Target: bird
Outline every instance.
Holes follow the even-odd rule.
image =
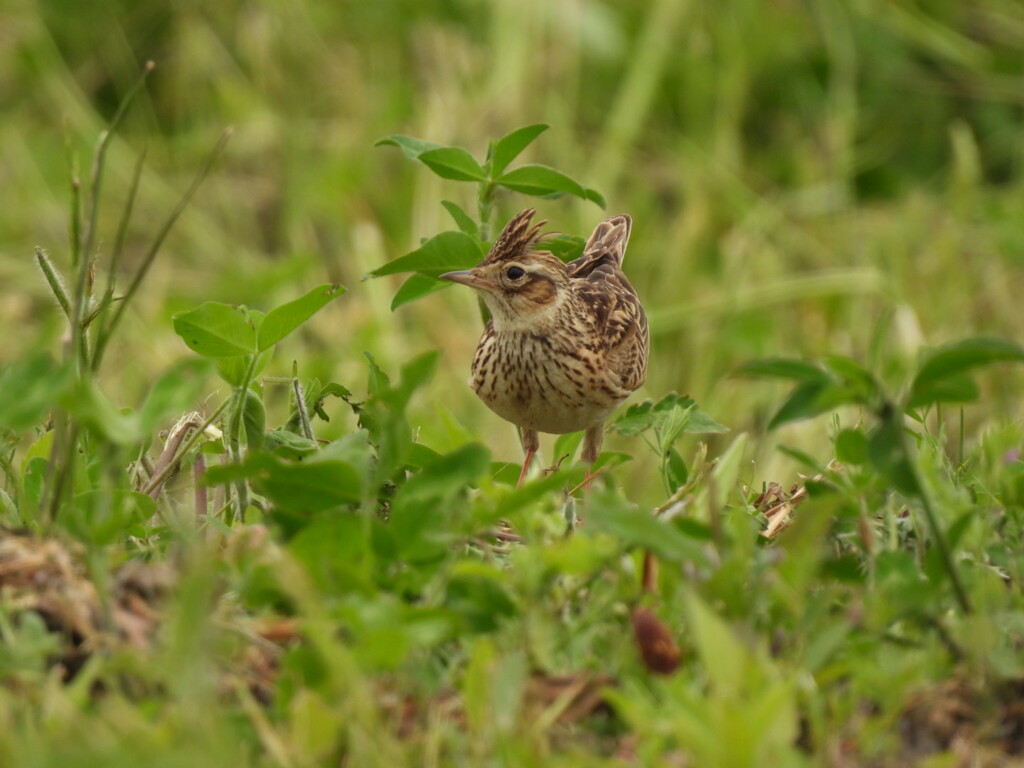
[[[648,321],[639,297],[621,268],[632,225],[630,215],[611,216],[597,225],[578,258],[567,263],[543,249],[541,230],[547,221],[534,222],[535,209],[522,210],[508,222],[483,260],[471,269],[448,272],[438,277],[476,289],[490,313],[472,362],[470,384],[477,396],[497,415],[518,427],[525,456],[517,487],[522,485],[539,446],[539,433],[562,434],[585,430],[581,458],[590,465],[585,482],[588,486],[603,440],[604,422],[620,404],[645,382],[649,349]]]

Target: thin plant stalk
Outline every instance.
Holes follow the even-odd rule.
[[[141,74],[122,100],[108,127],[100,134],[93,160],[89,201],[88,224],[83,237],[81,247],[82,258],[90,259],[96,236],[100,196],[105,166],[106,155],[111,139],[123,120],[129,108],[155,66],[154,62],[150,61],[145,65]]]
[[[298,377],[297,366],[297,362],[293,362],[293,374],[292,381],[293,393],[295,397],[298,417],[304,435],[308,440],[315,441],[308,411],[305,400],[303,389]]]
[[[132,299],[138,291],[163,243],[173,226],[211,170],[215,161],[223,150],[232,133],[230,128],[224,131],[211,153],[207,157],[202,167],[154,239],[130,285],[106,325],[101,328],[97,338],[97,344],[93,359],[93,370],[98,370],[103,354],[110,339],[114,333]]]
[[[255,368],[258,357],[258,353],[253,353],[250,357],[249,364],[242,380],[236,391],[230,416],[228,431],[228,443],[232,461],[236,465],[242,463],[241,433],[245,403],[251,381],[255,373]],[[248,506],[248,490],[247,481],[241,477],[235,484],[238,518],[244,521],[244,513]],[[234,520],[227,520],[230,525]]]
[[[70,301],[65,287],[58,272],[52,262],[43,250],[37,247],[35,251],[37,262],[55,298],[68,320],[72,320]]]

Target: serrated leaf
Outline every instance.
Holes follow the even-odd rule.
[[[368,278],[415,271],[434,277],[449,271],[471,268],[482,260],[484,253],[479,242],[465,233],[457,231],[446,231],[432,237],[419,248],[388,263],[369,273]]]
[[[201,355],[213,358],[239,356],[255,351],[256,337],[255,323],[246,308],[215,302],[205,302],[195,309],[175,315],[173,319],[173,328],[189,348]]]
[[[424,152],[443,147],[443,145],[412,137],[400,135],[393,135],[381,139],[375,142],[374,146],[392,145],[400,148],[406,156],[412,159],[418,159],[419,155]]]
[[[445,281],[441,281],[435,278],[420,274],[413,274],[398,288],[389,307],[393,311],[406,304],[417,300],[450,287],[452,283]]]
[[[426,165],[439,176],[446,179],[464,181],[482,181],[486,179],[486,174],[476,159],[465,150],[457,147],[438,147],[421,152],[416,159]]]
[[[531,143],[551,126],[545,124],[533,124],[518,129],[503,137],[495,144],[491,159],[491,178],[496,177],[503,173],[509,163],[513,160]]]
[[[460,231],[476,239],[480,238],[479,228],[477,224],[460,206],[453,202],[445,200],[440,204],[448,211],[459,230]]]
[[[692,398],[672,392],[656,403],[650,400],[630,406],[615,419],[611,426],[619,433],[625,435],[635,435],[651,428],[663,428],[670,413],[676,408],[689,412],[683,433],[689,434],[720,433],[729,432],[728,428],[720,424],[703,412]]]
[[[257,338],[259,351],[265,351],[280,341],[300,326],[332,300],[343,294],[346,290],[338,284],[323,284],[313,289],[303,296],[280,306],[268,312],[259,326]]]

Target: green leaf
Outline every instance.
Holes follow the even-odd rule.
[[[476,239],[480,238],[479,228],[476,222],[459,206],[453,202],[445,200],[441,203],[452,217],[456,225],[460,231]]]
[[[795,388],[770,421],[768,428],[773,429],[786,423],[812,417],[844,405],[863,402],[859,394],[847,387],[826,381],[826,382],[807,382],[799,385]]]
[[[580,431],[559,435],[555,441],[552,456],[555,462],[560,461],[563,456],[568,456],[568,460],[572,460],[583,439],[586,432]]]
[[[401,368],[399,382],[396,386],[381,390],[377,393],[378,397],[400,412],[405,409],[414,392],[431,378],[440,357],[440,352],[436,350],[431,350],[418,356]]]
[[[586,534],[604,532],[633,546],[650,549],[663,558],[674,561],[692,561],[699,564],[706,563],[706,557],[701,544],[685,535],[677,528],[662,518],[653,516],[649,512],[636,509],[611,495],[594,493],[590,499],[586,524],[581,530]]]
[[[392,135],[379,140],[375,142],[374,146],[392,145],[398,147],[411,159],[418,159],[419,155],[424,152],[443,147],[442,145],[416,138],[400,135]]]
[[[399,488],[393,499],[391,521],[401,554],[414,560],[433,557],[441,540],[450,529],[450,505],[443,502],[464,490],[486,473],[489,468],[489,453],[482,445],[470,443],[430,463]]]
[[[283,429],[275,429],[268,432],[264,432],[262,440],[263,450],[281,458],[298,459],[317,452],[318,446],[316,442],[296,433]]]
[[[484,170],[476,160],[466,150],[456,147],[439,147],[421,152],[416,158],[426,165],[439,176],[446,179],[465,181],[483,181],[487,178]]]
[[[316,519],[296,534],[288,543],[288,549],[305,567],[319,587],[327,594],[342,594],[365,584],[365,562],[369,553],[369,527],[356,515],[344,513]]]
[[[8,528],[19,528],[26,525],[26,520],[20,513],[16,505],[10,495],[2,489],[0,489],[0,524]]]
[[[674,491],[684,485],[687,481],[689,477],[689,472],[684,460],[675,448],[670,448],[666,455],[664,467],[665,467],[665,481],[668,488]]]
[[[905,495],[915,496],[920,494],[920,488],[915,471],[906,450],[906,442],[903,432],[902,415],[890,408],[882,415],[881,422],[869,436],[868,455],[872,465],[890,481],[896,489]]]
[[[22,510],[37,509],[41,502],[49,462],[47,458],[42,456],[35,456],[30,458],[26,457],[23,468],[22,486],[23,490],[20,499]],[[50,436],[52,441],[53,430],[44,434],[44,437]]]
[[[332,300],[343,294],[346,290],[338,284],[323,284],[313,289],[303,296],[276,308],[267,313],[259,327],[258,334],[258,351],[265,351],[280,341],[300,326]]]
[[[180,416],[186,411],[193,409],[203,392],[206,379],[212,368],[210,361],[192,358],[181,361],[168,370],[154,383],[138,413],[140,430],[145,434],[149,434],[166,419]]]
[[[107,440],[118,445],[129,445],[143,438],[137,414],[126,413],[116,407],[102,391],[94,380],[88,379],[76,383],[63,399],[63,404],[67,411],[81,424]]]
[[[800,360],[780,358],[766,358],[746,362],[737,369],[735,374],[754,377],[769,378],[779,378],[808,383],[827,383],[830,379],[827,373],[816,365]]]
[[[82,541],[101,546],[110,544],[121,538],[129,527],[156,514],[156,501],[144,493],[123,489],[91,490],[76,495],[70,509],[62,509],[58,522],[73,535]]]
[[[692,633],[693,641],[704,664],[704,669],[710,682],[721,691],[736,692],[751,684],[749,678],[753,659],[750,653],[730,627],[705,603],[693,592],[687,591],[684,603],[688,620],[687,624]]]
[[[1024,347],[1006,339],[981,337],[968,339],[941,347],[931,352],[919,368],[912,385],[908,401],[908,408],[918,408],[940,402],[963,402],[977,398],[977,391],[972,382],[968,385],[965,373],[979,367],[1004,362],[1024,362]]]
[[[253,353],[256,345],[256,333],[255,322],[245,307],[229,305],[217,302],[206,302],[195,309],[175,315],[173,319],[174,330],[184,341],[189,348],[201,355],[213,358],[230,357]]]
[[[485,633],[496,631],[502,620],[516,615],[517,611],[514,603],[502,583],[502,573],[493,567],[473,563],[473,572],[455,573],[448,582],[443,606],[464,618],[471,632]]]
[[[573,179],[559,171],[544,165],[524,165],[512,170],[496,179],[496,183],[507,188],[524,194],[543,197],[570,194],[582,199],[591,200],[604,207],[604,199],[593,190],[586,189]]]
[[[11,365],[0,373],[0,428],[6,428],[19,432],[38,424],[70,386],[74,371],[70,364],[58,365],[47,352],[37,352]]]
[[[847,428],[840,431],[837,435],[835,441],[836,458],[843,464],[860,465],[867,463],[869,457],[868,442],[867,436],[860,429]]]
[[[599,206],[600,208],[605,209],[607,205],[605,198],[596,190],[592,188],[585,188],[585,198]]]
[[[361,499],[361,480],[359,472],[349,464],[336,459],[321,461],[312,458],[303,462],[285,462],[259,453],[244,463],[253,468],[252,483],[257,490],[283,509],[313,514],[337,507],[355,503]]]
[[[481,245],[477,240],[462,232],[454,231],[445,231],[431,238],[419,248],[392,261],[369,273],[368,278],[414,271],[435,277],[445,272],[473,267],[482,260],[484,253]]]
[[[541,123],[526,126],[513,131],[499,140],[494,146],[491,158],[491,177],[494,178],[502,174],[510,162],[516,158],[520,153],[540,135],[551,126]]]
[[[615,419],[611,426],[619,433],[625,435],[635,435],[651,428],[662,429],[671,428],[671,423],[678,418],[677,413],[688,413],[682,433],[691,434],[720,433],[729,432],[728,428],[718,423],[699,408],[692,398],[672,392],[656,403],[650,400],[630,406]]]
[[[921,385],[911,395],[908,402],[907,409],[912,410],[929,406],[938,403],[967,403],[977,401],[981,393],[977,384],[970,374],[953,375]]]
[[[451,287],[452,283],[417,273],[410,276],[400,287],[393,297],[390,308],[393,311],[406,304],[440,291]]]
[[[251,353],[241,356],[215,358],[215,363],[218,373],[223,380],[235,387],[242,387],[252,357]],[[272,347],[258,354],[257,359],[252,371],[252,376],[258,376],[268,365],[274,355],[274,348]]]
[[[567,262],[577,258],[581,255],[586,242],[584,238],[562,233],[544,236],[538,247],[553,254],[563,261]]]

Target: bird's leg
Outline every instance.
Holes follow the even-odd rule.
[[[590,482],[598,475],[592,471],[593,466],[596,462],[599,455],[601,446],[603,439],[603,423],[599,423],[588,428],[585,433],[581,455],[582,460],[589,464],[587,474],[583,482],[583,487],[585,491],[589,489]]]
[[[517,488],[521,487],[525,480],[531,462],[539,447],[539,437],[537,432],[533,430],[520,429],[521,440],[525,455],[523,466],[517,485]]]

